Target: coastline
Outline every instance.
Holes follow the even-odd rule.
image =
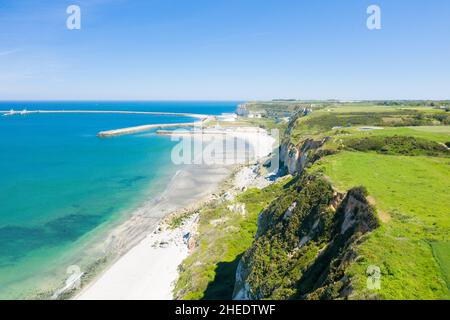
[[[190,249],[195,245],[190,241],[195,233],[197,217],[195,213],[196,209],[215,198],[217,193],[224,181],[236,172],[235,166],[226,163],[215,165],[187,165],[180,169],[157,202],[152,201],[138,209],[128,220],[113,231],[106,241],[108,249],[116,254],[117,258],[108,263],[103,271],[97,274],[92,274],[82,285],[81,290],[74,290],[74,299],[84,300],[109,299],[136,299],[141,300],[166,299],[172,299],[173,284],[178,278],[178,267],[189,254]],[[245,131],[233,133],[233,138],[239,137],[244,140],[254,149],[255,161],[271,153],[274,140],[264,131]],[[169,219],[181,214],[189,215],[179,226],[172,229],[169,225]]]

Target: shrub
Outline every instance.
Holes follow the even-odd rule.
[[[364,152],[375,152],[383,154],[413,156],[449,156],[450,154],[447,148],[436,142],[414,137],[402,136],[396,136],[387,137],[383,136],[375,136],[350,139],[346,141],[346,147],[349,149]]]

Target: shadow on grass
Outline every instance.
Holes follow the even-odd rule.
[[[215,272],[215,276],[214,280],[209,283],[202,299],[203,300],[228,300],[232,299],[233,289],[234,291],[235,277],[236,271],[240,260],[243,254],[239,254],[232,262],[219,262],[216,266]]]

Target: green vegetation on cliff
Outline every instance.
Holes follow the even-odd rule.
[[[244,255],[237,276],[236,298],[257,299],[334,299],[347,297],[351,291],[351,284],[346,275],[346,267],[354,258],[355,245],[365,234],[379,226],[374,211],[366,199],[364,188],[355,188],[349,191],[339,207],[335,208],[340,196],[333,191],[331,184],[321,177],[312,175],[304,175],[270,205],[261,215],[258,231],[258,236],[253,245]]]
[[[425,139],[406,136],[395,135],[393,136],[369,136],[358,138],[347,139],[344,143],[346,148],[357,151],[366,152],[374,152],[387,155],[426,156],[450,156],[450,152],[446,146],[433,141],[430,141]]]
[[[180,267],[180,275],[175,288],[175,298],[189,300],[204,299],[231,299],[235,283],[236,268],[242,255],[251,245],[257,230],[258,214],[283,191],[283,185],[288,182],[285,178],[278,182],[262,190],[256,189],[250,189],[244,192],[236,198],[230,201],[217,200],[201,210],[199,214],[198,246],[194,251],[183,263]],[[245,214],[230,211],[229,206],[234,204],[245,205]]]
[[[344,191],[354,186],[363,185],[368,189],[369,197],[376,207],[383,224],[358,248],[358,253],[361,257],[356,263],[352,264],[348,271],[354,285],[354,298],[363,298],[372,297],[373,293],[365,287],[367,278],[365,271],[370,264],[381,267],[382,288],[376,294],[377,298],[390,299],[438,299],[449,298],[447,271],[450,265],[450,259],[442,253],[442,249],[450,239],[450,192],[450,183],[449,150],[445,143],[450,140],[450,126],[386,127],[386,122],[381,130],[361,130],[357,127],[338,128],[320,134],[331,136],[329,140],[322,148],[339,151],[338,153],[324,157],[313,165],[308,171],[324,174],[337,189]],[[422,108],[413,110],[420,113],[417,118],[427,119],[444,114],[439,110]],[[359,125],[383,125],[370,121],[376,116],[372,113],[367,122]],[[375,110],[366,109],[370,114]],[[344,114],[350,110],[344,108]],[[393,121],[387,121],[389,126]],[[339,112],[338,108],[332,112]]]
[[[312,115],[295,119],[289,129],[288,142],[299,150],[298,158],[308,155],[307,172],[299,175],[313,174],[323,176],[339,191],[344,192],[356,186],[364,186],[367,190],[369,199],[377,211],[381,226],[365,236],[352,249],[356,259],[349,260],[342,277],[350,282],[351,291],[347,296],[335,293],[338,286],[326,289],[328,293],[298,295],[299,279],[309,262],[321,255],[316,247],[304,249],[298,259],[301,263],[292,267],[292,254],[288,255],[288,261],[282,259],[267,248],[290,246],[288,241],[279,239],[285,232],[274,227],[269,231],[278,234],[262,245],[263,240],[256,240],[253,246],[266,248],[262,250],[249,251],[242,261],[263,261],[273,272],[265,274],[265,280],[258,283],[253,273],[265,272],[262,266],[252,267],[246,283],[257,297],[284,298],[328,298],[344,297],[354,299],[448,299],[450,261],[448,253],[450,240],[450,153],[449,149],[450,136],[449,115],[446,111],[419,106],[344,105],[336,105],[317,109]],[[381,272],[381,290],[371,290],[367,285],[369,265],[379,267]],[[321,142],[313,149],[304,149],[304,141],[313,146],[308,138]],[[274,217],[282,213],[285,208],[271,211]],[[278,272],[290,268],[290,272]]]
[[[282,134],[282,163],[296,176],[289,183],[281,182],[263,190],[248,190],[231,202],[219,203],[202,210],[200,217],[200,245],[184,263],[176,289],[177,297],[187,299],[227,299],[232,296],[242,299],[450,299],[450,128],[448,111],[434,107],[445,102],[418,102],[397,101],[357,103],[280,101],[274,101],[267,103],[253,103],[249,106],[253,111],[264,110],[265,118],[257,120],[268,127],[273,125],[286,130]],[[244,216],[229,211],[228,204],[245,203],[248,213]],[[379,288],[369,286],[374,270],[379,270]],[[314,113],[306,115],[295,112],[302,107],[312,108]],[[277,119],[288,114],[290,118],[289,123],[281,126]]]
[[[307,138],[317,138],[332,134],[334,129],[348,130],[357,127],[370,126],[389,127],[393,128],[400,127],[435,126],[450,125],[450,113],[441,110],[419,107],[392,107],[351,104],[324,108],[319,109],[309,116],[300,118],[296,122],[295,127],[291,134],[291,139],[294,143],[298,143]]]
[[[360,254],[363,258],[351,268],[355,286],[356,299],[367,295],[365,270],[370,265],[378,265],[382,270],[382,289],[377,293],[380,298],[389,299],[440,299],[448,296],[445,280],[431,250],[430,242],[449,240],[450,220],[449,210],[450,196],[450,170],[448,158],[396,156],[357,152],[343,152],[322,159],[313,166],[311,170],[325,174],[338,189],[345,190],[356,185],[364,185],[378,210],[382,225],[360,248]],[[450,261],[442,263],[449,265]]]

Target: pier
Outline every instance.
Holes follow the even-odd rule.
[[[99,137],[104,138],[123,135],[131,134],[148,131],[154,129],[173,127],[192,127],[200,124],[200,122],[195,122],[197,123],[183,123],[161,124],[154,124],[138,126],[125,128],[106,131],[99,132],[97,135]]]
[[[208,120],[212,119],[213,117],[208,115],[188,113],[162,112],[134,111],[110,110],[25,110],[27,109],[19,110],[10,109],[12,110],[0,110],[0,114],[4,116],[24,115],[33,114],[124,114],[147,115],[163,115],[170,116],[187,117],[199,119],[200,121],[196,122],[184,123],[154,124],[153,124],[130,127],[99,132],[96,136],[103,138],[131,134],[148,131],[153,129],[157,129],[173,127],[192,127],[201,125]]]
[[[103,138],[124,135],[131,134],[148,131],[154,129],[159,129],[173,127],[203,127],[206,122],[216,119],[214,116],[203,116],[202,114],[201,120],[196,122],[184,123],[155,124],[153,124],[131,127],[118,129],[106,131],[99,132],[96,136]],[[162,134],[159,130],[156,134]]]
[[[200,119],[204,119],[208,117],[208,115],[197,114],[189,113],[161,112],[134,111],[112,110],[25,110],[12,110],[0,110],[0,111],[4,116],[36,114],[125,114],[148,115],[158,115],[177,116],[197,118]]]

